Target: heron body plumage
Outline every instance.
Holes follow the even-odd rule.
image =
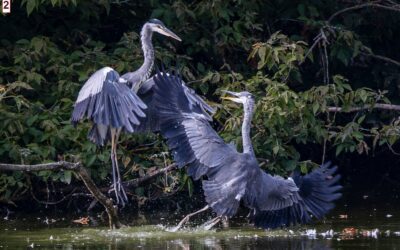
[[[267,173],[260,168],[255,156],[250,137],[250,125],[255,106],[253,96],[247,92],[236,93],[227,91],[227,93],[236,96],[229,99],[244,105],[244,119],[242,127],[243,153],[239,152],[232,146],[224,142],[210,125],[210,120],[202,114],[202,110],[192,109],[190,105],[191,101],[185,94],[184,90],[181,86],[182,80],[176,76],[168,76],[164,74],[157,74],[153,79],[155,83],[154,98],[158,105],[161,134],[167,139],[167,143],[178,166],[182,168],[186,165],[188,174],[197,180],[204,175],[207,179],[202,182],[207,203],[217,215],[231,217],[236,214],[241,201],[252,210],[252,220],[257,227],[270,228],[300,223],[308,223],[311,214],[319,218],[327,213],[333,206],[332,202],[340,197],[339,191],[341,186],[337,184],[341,176],[335,175],[335,168],[329,168],[324,165],[305,176],[294,176],[286,179],[280,176],[274,176]]]
[[[130,72],[123,75],[122,76],[123,79],[127,80],[133,91],[137,93],[146,80],[149,78],[153,69],[155,56],[154,55],[154,48],[152,44],[152,36],[153,32],[151,24],[147,23],[142,27],[141,34],[141,39],[142,49],[144,56],[144,61],[140,68],[134,72]]]
[[[154,63],[154,49],[152,43],[152,36],[153,32],[157,32],[163,35],[179,40],[181,39],[171,31],[159,20],[153,19],[143,25],[141,32],[141,40],[144,57],[143,65],[135,72],[127,73],[120,77],[118,73],[113,69],[109,67],[105,67],[95,72],[86,82],[80,91],[74,106],[71,120],[74,125],[86,117],[93,123],[88,138],[96,144],[102,146],[111,140],[111,156],[113,175],[113,187],[115,194],[117,203],[125,204],[127,197],[122,186],[118,165],[117,154],[116,150],[120,133],[122,131],[130,133],[136,132],[142,130],[148,130],[152,131],[157,129],[158,124],[155,120],[155,111],[152,105],[152,90],[153,84],[151,81],[147,81],[151,74]],[[141,86],[146,86],[146,90],[140,91]],[[147,102],[150,106],[148,109]]]
[[[86,117],[94,123],[88,138],[96,144],[101,146],[105,144],[109,138],[109,128],[120,128],[125,131],[131,133],[134,131],[133,127],[139,124],[139,117],[145,117],[143,110],[147,108],[146,104],[133,92],[129,88],[126,84],[120,82],[119,74],[111,68],[105,67],[95,72],[87,81],[79,93],[71,118],[73,124],[75,125],[82,119]]]
[[[109,67],[104,67],[93,74],[87,81],[80,91],[78,97],[76,101],[76,103],[80,103],[81,102],[85,99],[98,93],[102,90],[103,84],[102,85],[108,76],[108,80],[115,80],[115,76],[112,74],[108,75],[108,73],[113,71],[113,69]]]

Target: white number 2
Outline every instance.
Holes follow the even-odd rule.
[[[11,0],[2,0],[2,13],[11,13]]]

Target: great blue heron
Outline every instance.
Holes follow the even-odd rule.
[[[251,141],[250,132],[251,121],[255,107],[255,101],[253,95],[248,92],[242,92],[238,93],[226,91],[231,96],[225,98],[244,105],[244,117],[242,128],[243,152],[239,153],[234,147],[225,143],[211,127],[208,119],[201,113],[189,108],[190,102],[183,92],[181,87],[182,81],[177,77],[172,77],[166,74],[158,74],[154,77],[155,85],[155,99],[158,104],[161,134],[165,137],[176,162],[179,167],[188,166],[187,173],[195,179],[205,175],[208,179],[201,182],[208,205],[199,211],[203,211],[210,208],[218,215],[216,222],[222,217],[231,217],[236,214],[241,200],[251,211],[251,219],[255,225],[265,228],[270,228],[308,222],[311,220],[310,213],[319,219],[334,207],[333,201],[342,196],[338,191],[342,188],[338,183],[341,175],[334,175],[337,168],[325,164],[304,176],[297,174],[286,179],[280,176],[272,176],[261,169],[257,162]],[[190,214],[175,227],[175,231],[190,218]]]
[[[117,203],[125,204],[127,197],[124,188],[122,187],[120,174],[117,159],[117,145],[120,132],[123,131],[131,133],[138,130],[141,121],[147,120],[145,111],[147,107],[146,102],[141,99],[147,95],[154,84],[145,81],[150,77],[154,63],[154,49],[152,43],[152,34],[155,32],[175,39],[181,42],[181,39],[164,25],[160,20],[152,19],[145,23],[141,31],[141,42],[144,55],[144,63],[137,71],[125,74],[120,77],[118,73],[113,69],[109,67],[105,67],[95,72],[86,82],[80,91],[74,106],[72,117],[72,123],[75,125],[86,116],[93,124],[88,136],[91,141],[98,145],[103,146],[111,139],[111,157],[113,173],[113,187],[116,197]],[[146,85],[142,91],[141,89],[143,85]]]

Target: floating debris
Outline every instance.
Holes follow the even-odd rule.
[[[394,216],[392,214],[388,214],[387,213],[386,218],[390,218]]]
[[[321,236],[325,238],[332,238],[334,236],[334,232],[333,229],[329,229],[331,230],[327,230],[326,232],[320,233]]]
[[[89,217],[82,217],[82,218],[74,220],[72,221],[75,223],[83,225],[88,225],[89,219]]]
[[[315,239],[317,235],[317,233],[316,229],[307,229],[302,235],[309,237],[311,239]]]
[[[347,227],[349,228],[344,228],[342,231],[342,237],[346,239],[351,239],[355,237],[358,231],[358,230],[352,227]]]
[[[342,214],[338,216],[340,217],[338,218],[343,219],[348,219],[348,215],[346,214]]]
[[[379,229],[375,229],[371,230],[361,230],[360,232],[362,236],[367,237],[377,238],[379,233]]]

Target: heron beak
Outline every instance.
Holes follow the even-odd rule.
[[[157,30],[160,34],[170,37],[181,42],[183,40],[179,37],[173,32],[167,28],[166,27],[162,27],[162,28]]]
[[[226,93],[234,96],[238,96],[239,94],[238,93],[226,90],[222,90],[223,93]]]
[[[230,91],[226,90],[222,90],[223,93],[226,93],[237,97],[233,97],[225,96],[221,97],[221,99],[229,100],[237,103],[242,103],[242,100],[236,96],[238,96],[238,93],[237,93]]]

